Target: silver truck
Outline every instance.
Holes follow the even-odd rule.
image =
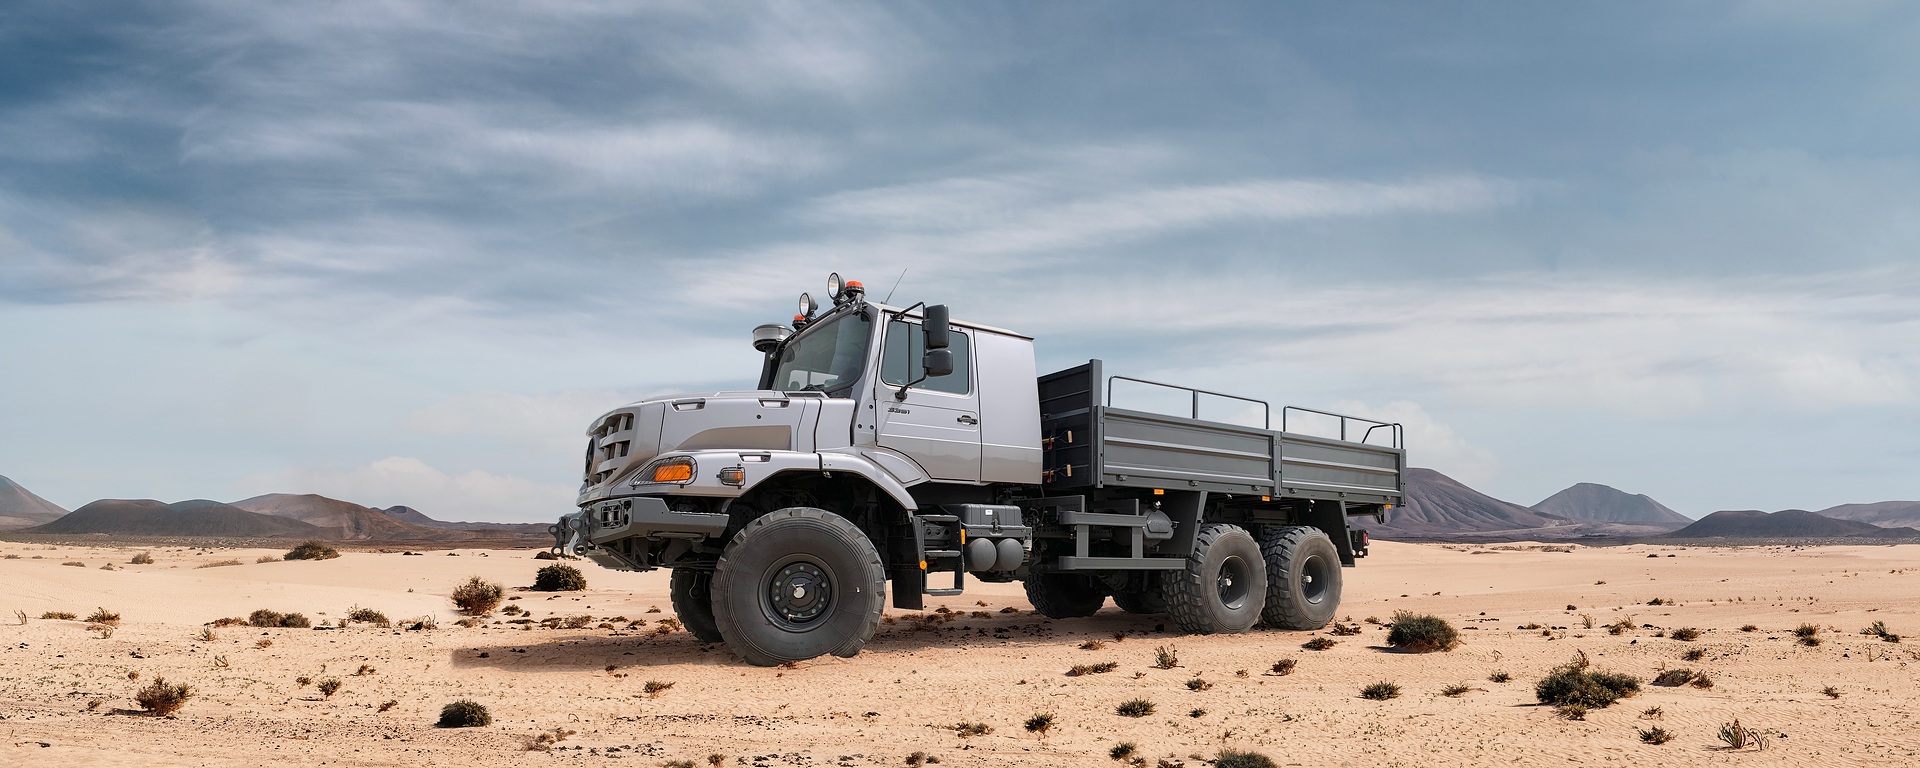
[[[792,324],[755,327],[752,344],[765,358],[756,389],[651,399],[612,410],[591,424],[578,510],[551,526],[556,551],[622,570],[671,569],[671,602],[685,628],[704,642],[722,642],[756,666],[859,652],[881,621],[889,581],[895,608],[922,610],[926,598],[960,595],[969,580],[1022,583],[1033,607],[1052,618],[1095,614],[1109,597],[1125,612],[1167,615],[1187,633],[1241,633],[1258,626],[1296,630],[1321,628],[1335,616],[1344,567],[1367,554],[1368,535],[1349,520],[1380,514],[1403,499],[1405,456],[1400,425],[1292,407],[1281,409],[1279,429],[1263,401],[1105,374],[1100,360],[1037,376],[1032,338],[1008,330],[951,319],[944,305],[898,308],[868,301],[860,284],[829,277],[829,307],[803,294]],[[1179,408],[1125,409],[1112,406],[1115,386],[1174,394]],[[1287,425],[1312,418],[1325,436],[1290,432]]]

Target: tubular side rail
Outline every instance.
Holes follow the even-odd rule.
[[[1263,413],[1263,429],[1271,429],[1271,405],[1265,401],[1241,396],[1119,375],[1110,375],[1107,381],[1106,402],[1110,406],[1113,402],[1113,383],[1117,380],[1122,380],[1186,392],[1190,395],[1191,410],[1190,417],[1197,421],[1202,420],[1199,414],[1200,395],[1208,395],[1230,399],[1261,406]]]
[[[1288,417],[1290,413],[1296,411],[1339,419],[1339,439],[1343,441],[1356,442],[1349,438],[1348,421],[1357,422],[1356,428],[1364,425],[1366,428],[1358,442],[1366,445],[1375,430],[1384,428],[1389,429],[1392,441],[1391,447],[1398,449],[1403,448],[1403,425],[1399,423],[1390,423],[1366,418],[1295,406],[1283,406],[1281,433],[1289,432]]]

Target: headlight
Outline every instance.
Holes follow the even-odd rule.
[[[691,457],[673,457],[652,463],[635,475],[630,485],[636,486],[649,483],[687,483],[695,479],[696,465]]]
[[[829,299],[837,304],[842,300],[843,296],[844,284],[841,277],[836,271],[830,274],[828,281],[828,295]]]
[[[816,306],[808,293],[801,293],[797,306],[799,314],[810,318],[815,312]]]

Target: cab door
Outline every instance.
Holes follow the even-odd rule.
[[[977,382],[973,369],[973,341],[970,330],[957,327],[951,329],[950,344],[954,362],[952,374],[928,378],[907,389],[904,398],[896,397],[902,385],[920,377],[924,340],[919,322],[895,319],[888,322],[883,343],[881,375],[876,383],[877,443],[912,457],[934,480],[979,482],[982,453]]]

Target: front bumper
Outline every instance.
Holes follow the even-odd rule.
[[[548,529],[555,537],[554,549],[560,554],[586,555],[597,546],[632,537],[697,539],[723,535],[728,525],[728,516],[724,514],[674,511],[660,497],[639,496],[599,501],[582,507],[580,511],[564,515]]]

